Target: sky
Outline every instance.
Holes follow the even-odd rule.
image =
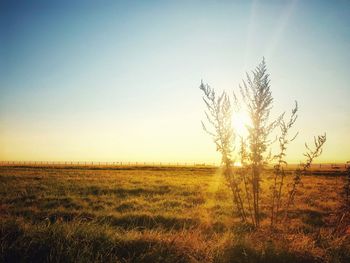
[[[220,158],[211,139],[201,128],[205,108],[199,86],[202,79],[218,91],[236,92],[246,72],[252,70],[265,57],[271,80],[271,88],[274,99],[273,116],[291,111],[296,99],[299,104],[299,117],[293,131],[299,131],[299,135],[286,152],[289,163],[303,161],[304,143],[313,141],[313,136],[327,132],[327,140],[323,154],[317,162],[344,162],[350,160],[350,74],[349,70],[350,52],[350,1],[115,1],[0,1],[0,160],[29,161],[98,161],[183,162],[218,162]]]

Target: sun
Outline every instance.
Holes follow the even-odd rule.
[[[235,167],[242,167],[243,166],[241,162],[239,161],[235,161],[234,164]]]
[[[247,112],[245,111],[237,111],[239,112],[234,112],[232,119],[232,123],[234,131],[236,134],[244,138],[246,138],[248,134],[247,125],[250,125],[251,121],[251,120]]]

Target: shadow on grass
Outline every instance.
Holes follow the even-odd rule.
[[[79,210],[83,208],[83,206],[75,202],[72,198],[67,197],[65,198],[46,198],[43,200],[41,202],[39,207],[45,209],[52,209],[57,208],[61,206],[67,209],[72,209]]]
[[[29,208],[27,209],[21,209],[14,211],[11,212],[11,214],[16,216],[17,217],[21,217],[29,220],[34,223],[38,223],[43,222],[47,223],[64,222],[69,222],[74,220],[77,221],[91,221],[95,216],[94,214],[86,212],[70,211],[65,210],[43,211],[39,211]]]
[[[98,186],[88,186],[90,187],[85,187],[80,189],[79,192],[80,195],[116,195],[119,197],[135,196],[139,196],[161,194],[165,194],[170,192],[170,187],[160,187],[152,189],[142,188],[113,188],[107,189],[109,188],[102,188]]]
[[[120,227],[126,229],[136,229],[140,230],[147,229],[152,229],[161,228],[167,230],[172,230],[187,229],[195,227],[199,225],[200,221],[195,219],[170,216],[157,215],[137,214],[127,214],[129,215],[115,216],[112,215],[108,216],[104,216],[97,219],[99,223]]]
[[[22,221],[4,220],[0,222],[1,244],[0,262],[7,262],[163,262],[203,262],[226,263],[285,263],[298,262],[303,263],[320,262],[308,254],[301,254],[275,247],[272,243],[263,244],[263,248],[256,248],[246,241],[236,240],[222,246],[217,246],[214,250],[206,249],[207,245],[201,246],[198,241],[211,246],[209,239],[200,241],[191,235],[191,231],[187,232],[187,237],[175,234],[171,239],[162,232],[149,231],[144,234],[134,230],[130,232],[119,232],[112,228],[99,226],[94,224],[68,223],[58,223],[50,225],[39,224],[33,225]],[[340,258],[338,262],[347,262]]]
[[[48,226],[38,225],[26,225],[13,221],[1,222],[1,230],[2,252],[0,258],[1,262],[209,262],[201,260],[206,257],[188,247],[185,251],[175,243],[157,236],[144,236],[140,235],[132,236],[128,236],[104,229],[97,231],[98,230],[94,225],[58,224]]]
[[[308,226],[317,227],[321,227],[325,225],[324,218],[324,217],[328,215],[328,213],[314,210],[308,209],[302,209],[298,210],[292,211],[290,213],[290,217],[293,218],[301,218],[304,224],[307,224]]]
[[[227,263],[296,263],[294,262],[302,263],[306,263],[321,262],[312,257],[308,255],[302,255],[280,249],[276,249],[272,246],[268,246],[262,250],[258,250],[244,243],[238,243],[230,248],[226,248],[224,252],[218,262]]]

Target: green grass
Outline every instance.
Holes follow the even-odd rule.
[[[8,262],[350,262],[350,231],[348,218],[338,216],[344,214],[342,190],[346,178],[335,176],[305,176],[288,224],[280,225],[274,232],[268,228],[268,196],[263,196],[263,209],[265,216],[260,230],[252,231],[250,226],[241,225],[233,208],[229,192],[219,172],[215,168],[195,167],[190,168],[174,167],[144,167],[121,169],[85,169],[38,167],[0,167],[0,188],[1,262]],[[263,184],[266,193],[269,186],[267,179]]]

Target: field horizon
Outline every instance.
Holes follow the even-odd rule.
[[[36,168],[34,167],[43,168],[61,168],[66,169],[70,168],[101,169],[121,169],[144,168],[154,168],[156,169],[161,167],[166,168],[196,168],[200,167],[215,168],[215,169],[220,168],[223,164],[212,162],[147,162],[137,161],[133,162],[123,161],[125,162],[117,161],[0,161],[0,167],[19,167]],[[319,163],[315,162],[311,164],[309,168],[310,172],[317,173],[323,172],[326,174],[335,174],[346,175],[347,170],[350,165],[350,161],[346,162],[325,162]],[[296,169],[302,167],[302,163],[285,163],[285,170],[292,172]],[[275,164],[274,163],[264,165],[266,170],[273,169]]]

